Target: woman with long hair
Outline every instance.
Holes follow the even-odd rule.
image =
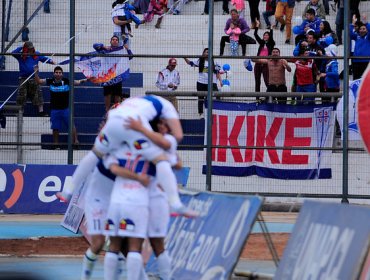
[[[201,57],[196,60],[192,61],[184,57],[185,62],[192,67],[198,67],[199,73],[197,82],[196,87],[197,91],[208,91],[208,75],[209,71],[208,54],[208,48],[205,48],[202,53]],[[220,71],[220,65],[219,65],[213,61],[212,65],[213,65],[212,73],[213,77],[213,82],[212,87],[213,91],[218,91],[217,80],[219,80],[222,87]],[[201,116],[203,113],[204,97],[198,96],[198,112]]]
[[[275,42],[273,38],[273,28],[268,31],[264,32],[262,39],[258,34],[258,29],[260,25],[260,23],[257,19],[256,23],[256,27],[254,33],[254,35],[259,45],[257,53],[257,56],[270,56],[273,48],[274,48],[275,44]],[[268,66],[267,64],[255,63],[254,71],[255,79],[255,91],[260,93],[261,79],[262,74],[263,76],[266,87],[268,86],[269,76]]]
[[[320,45],[324,48],[325,48],[332,44],[338,45],[339,41],[338,42],[338,37],[334,31],[332,30],[329,22],[325,20],[322,20],[320,24],[320,32],[319,39]]]

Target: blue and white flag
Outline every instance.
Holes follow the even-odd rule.
[[[357,112],[356,105],[359,87],[362,80],[358,79],[350,82],[349,84],[348,105],[348,141],[357,141],[361,140],[361,138],[358,127]],[[344,134],[343,132],[344,124],[343,126],[344,118],[344,107],[343,98],[341,98],[337,106],[337,117],[339,124],[341,128],[342,138]]]
[[[112,50],[96,51],[92,52],[85,56],[76,57],[75,62],[76,66],[81,70],[84,75],[90,82],[104,86],[115,84],[124,80],[128,78],[130,73],[129,62],[129,57],[121,57],[117,56],[107,57],[100,57],[95,55],[102,53],[112,55],[128,55],[126,50],[122,45]],[[60,63],[61,64],[69,64],[69,59]]]

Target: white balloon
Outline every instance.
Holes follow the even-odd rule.
[[[226,73],[226,77],[229,78],[231,77],[233,73],[231,71],[227,71]]]
[[[227,92],[231,91],[231,87],[228,85],[223,85],[221,88],[221,92]]]
[[[302,21],[302,17],[298,16],[297,16],[293,18],[292,22],[292,26],[301,25]]]

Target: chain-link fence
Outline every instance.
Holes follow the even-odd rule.
[[[151,14],[145,13],[146,0],[132,2],[140,22],[145,18],[147,22],[138,25],[132,22],[131,27],[122,40],[133,53],[133,59],[129,61],[130,77],[123,81],[122,89],[124,96],[139,96],[162,89],[156,85],[161,74],[171,63],[170,58],[176,58],[176,68],[180,77],[180,82],[176,91],[163,91],[175,96],[185,135],[179,151],[185,166],[191,167],[188,187],[199,190],[209,189],[222,192],[261,193],[265,195],[329,197],[342,197],[343,189],[347,184],[343,171],[348,174],[348,197],[369,198],[368,156],[359,137],[355,135],[355,101],[350,98],[356,94],[349,90],[349,142],[342,145],[344,110],[335,104],[345,88],[342,79],[337,93],[331,92],[323,82],[326,65],[333,60],[338,62],[338,75],[344,68],[344,47],[349,45],[343,36],[333,43],[332,54],[319,59],[312,50],[309,58],[302,58],[305,48],[297,49],[294,43],[296,27],[302,23],[307,1],[295,2],[290,27],[288,18],[284,26],[271,15],[270,24],[265,21],[266,1],[246,1],[245,18],[248,28],[259,25],[259,29],[251,29],[246,33],[247,37],[239,38],[239,46],[235,49],[235,43],[229,43],[224,30],[228,20],[233,20],[232,4],[228,2],[228,12],[220,1],[212,3],[213,16],[204,15],[205,1],[180,1],[162,5],[161,20],[157,14],[151,21]],[[75,47],[72,56],[78,60],[96,50],[96,42],[109,47],[113,32],[120,33],[112,20],[112,3],[96,1],[10,1],[2,0],[2,48],[0,80],[1,103],[6,101],[6,105],[16,105],[20,86],[18,78],[22,75],[18,62],[11,53],[19,46],[24,46],[23,41],[32,41],[34,48],[58,64],[69,59],[71,41]],[[91,148],[104,115],[108,98],[103,93],[103,87],[98,83],[89,82],[73,87],[73,115],[78,137],[78,143],[68,143],[69,128],[62,126],[57,145],[50,126],[50,118],[40,115],[40,106],[29,100],[22,111],[5,106],[6,127],[0,130],[1,162],[27,164],[77,164],[87,150]],[[281,57],[275,60],[287,59],[290,71],[286,70],[281,85],[285,85],[288,93],[279,93],[282,89],[269,90],[268,59],[261,61],[263,55],[271,53],[266,47],[260,46],[258,39],[266,40],[266,36],[272,36]],[[199,91],[199,83],[207,84],[207,69],[199,67],[199,58],[210,45],[217,76],[212,113],[208,115],[209,98],[203,99],[208,93]],[[307,67],[307,60],[318,65],[313,82],[316,93],[310,95],[296,92],[297,78],[303,79],[297,72],[297,61]],[[340,8],[333,1],[329,1],[329,9],[325,14],[326,20],[334,31]],[[39,62],[40,79],[52,78],[55,65]],[[43,111],[50,114],[50,92],[48,86],[42,84]],[[252,21],[249,2],[259,3],[259,22]],[[76,63],[73,78],[77,80],[84,79],[81,64]],[[370,7],[366,0],[360,3],[360,11],[366,15]],[[69,63],[61,65],[66,77],[70,77]],[[117,57],[113,54],[101,52],[95,55],[102,58]],[[71,22],[75,24],[75,37],[71,38]],[[321,29],[316,36],[319,41],[325,37]],[[353,78],[344,72],[344,81]],[[295,48],[300,56],[292,56]],[[342,118],[336,123],[336,114]],[[328,126],[321,125],[329,119]],[[237,56],[230,56],[236,51]],[[286,163],[287,157],[292,162]]]

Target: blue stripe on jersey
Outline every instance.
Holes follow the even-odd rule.
[[[110,179],[114,181],[116,177],[110,170],[106,169],[104,165],[103,164],[102,160],[99,160],[98,165],[97,163],[97,167],[100,173]]]
[[[152,102],[153,105],[157,113],[156,117],[154,118],[159,118],[161,116],[163,107],[162,103],[155,97],[150,95],[146,95],[148,96],[144,96],[143,98],[151,102]]]
[[[128,164],[128,166],[126,166],[127,164],[127,159],[118,159],[119,165],[119,166],[127,168],[132,171],[136,173],[140,173],[143,172],[144,166],[146,162],[147,161],[141,160],[137,162],[136,163],[135,170],[131,170],[133,169],[133,165],[135,162],[134,160],[130,160]],[[156,168],[154,164],[150,162],[149,165],[148,169],[146,173],[147,175],[151,176],[155,176],[156,174]]]
[[[50,85],[50,91],[55,92],[68,92],[70,90],[69,85],[62,85],[58,86]]]

